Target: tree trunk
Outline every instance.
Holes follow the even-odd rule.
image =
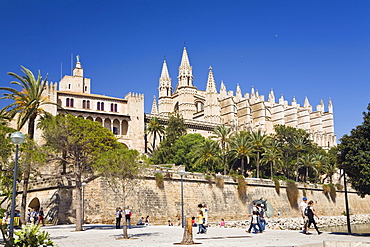
[[[259,178],[259,152],[257,152],[257,163],[256,161],[257,165],[257,173],[256,177]]]
[[[270,171],[271,175],[270,173],[271,179],[272,181],[273,179],[273,162],[270,161]]]
[[[184,228],[184,232],[182,242],[179,244],[186,245],[190,245],[195,244],[193,240],[192,225],[192,221],[191,217],[188,217],[186,220],[186,226]]]
[[[298,182],[298,178],[299,174],[298,176],[299,172],[298,165],[299,154],[297,152],[297,157],[296,164],[297,168],[296,166],[296,182]]]
[[[30,175],[30,164],[29,164],[25,166],[27,167],[26,168],[24,172],[23,179],[23,188],[21,204],[21,213],[20,211],[21,217],[20,216],[21,223],[22,225],[27,223],[26,220],[27,197],[28,187]]]
[[[127,224],[126,218],[125,211],[124,211],[125,219],[124,217],[123,232],[123,237],[124,239],[128,239],[128,235]],[[123,192],[123,210],[127,210],[126,209],[125,200],[126,193],[125,192],[125,188],[124,184],[122,188]]]
[[[27,203],[27,199],[28,187],[31,170],[31,164],[27,164],[24,172],[23,181],[23,188],[21,206],[21,210],[20,215],[21,213],[20,221],[21,219],[21,224],[27,224],[26,219]],[[33,140],[34,138],[35,120],[37,116],[37,114],[33,114],[30,118],[29,120],[28,127],[28,134],[30,139]]]
[[[244,178],[244,161],[245,157],[243,156],[242,155],[241,162],[241,174]]]
[[[82,223],[82,192],[81,187],[82,189],[81,182],[81,167],[79,163],[77,161],[76,168],[75,180],[76,186],[75,185],[76,197],[75,205],[76,213],[76,231],[81,231],[83,230]]]

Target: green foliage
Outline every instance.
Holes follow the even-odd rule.
[[[339,163],[340,161],[340,168],[344,169],[348,177],[348,180],[351,184],[352,188],[354,188],[361,197],[366,197],[364,196],[370,194],[370,125],[370,103],[367,108],[368,112],[363,112],[363,121],[361,125],[356,126],[356,128],[352,129],[349,135],[345,135],[340,139],[341,143],[338,148],[340,152]]]
[[[205,139],[205,142],[201,143],[197,148],[194,153],[193,162],[194,160],[194,167],[199,170],[203,172],[209,173],[210,172],[218,172],[222,170],[222,163],[220,155],[220,148],[218,144],[214,141],[210,139]]]
[[[50,234],[45,231],[40,232],[40,225],[32,224],[28,226],[23,226],[21,231],[16,231],[15,234],[17,236],[14,242],[14,246],[17,247],[23,247],[52,246],[58,246],[51,240],[50,239]]]
[[[277,179],[275,179],[273,180],[275,185],[275,189],[276,193],[280,196],[280,181]]]
[[[221,189],[225,188],[224,187],[224,179],[221,177],[216,176],[216,186]]]
[[[162,126],[158,118],[154,117],[153,117],[147,125],[146,127],[145,134],[148,134],[153,136],[153,141],[151,151],[154,151],[156,147],[156,143],[157,135],[161,141],[161,136],[164,135],[165,129],[163,125]]]
[[[170,117],[168,121],[167,126],[165,129],[165,134],[164,138],[159,147],[155,150],[153,154],[152,161],[156,164],[165,164],[172,163],[169,161],[173,160],[177,150],[173,147],[176,141],[182,136],[186,135],[186,128],[184,120],[182,116],[176,112],[171,114],[170,113]]]
[[[323,189],[322,193],[328,195],[330,191],[330,187],[329,184],[324,184],[323,186],[322,184],[322,189]]]
[[[307,192],[306,189],[302,189],[302,194],[305,198],[307,196]]]
[[[297,186],[295,182],[296,181],[291,180],[287,180],[286,184],[287,186],[286,190],[288,199],[290,204],[291,208],[298,208],[298,199],[299,191]]]
[[[330,183],[332,184],[329,184],[330,190],[329,194],[331,199],[332,199],[333,202],[336,202],[336,189],[334,185],[335,184]]]
[[[205,174],[205,180],[207,180],[210,186],[212,186],[213,180],[213,176],[207,174],[206,176]]]
[[[216,139],[220,146],[222,153],[222,161],[224,169],[224,175],[226,175],[227,165],[226,161],[228,144],[230,133],[231,135],[231,128],[228,127],[224,125],[220,125],[216,127],[215,127],[213,131],[214,136],[211,136],[212,139]]]
[[[243,176],[239,176],[235,179],[237,179],[238,186],[237,187],[239,197],[242,202],[245,203],[246,199],[246,197],[247,185],[244,177]]]
[[[336,190],[341,191],[343,190],[343,185],[339,184],[335,184]]]
[[[154,175],[156,183],[157,186],[162,189],[164,188],[164,177],[162,173],[155,173]]]
[[[231,159],[240,159],[241,161],[241,175],[244,176],[245,166],[245,161],[246,159],[248,165],[250,161],[250,157],[253,153],[253,148],[250,143],[250,136],[247,132],[241,131],[242,132],[237,132],[232,135],[229,141],[230,141],[230,155]]]

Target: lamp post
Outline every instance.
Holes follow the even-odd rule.
[[[343,178],[344,182],[345,198],[346,215],[347,219],[347,226],[348,234],[352,234],[351,230],[350,219],[350,215],[348,201],[347,189],[346,176],[346,172],[344,168],[343,171]]]
[[[84,207],[84,200],[85,186],[87,185],[86,182],[83,182],[81,183],[82,187],[82,226],[84,223],[84,210],[85,212]]]
[[[350,220],[350,216],[348,200],[347,190],[346,173],[345,169],[343,167],[343,180],[344,184],[345,202],[346,212],[347,224],[347,228],[348,234],[352,234],[351,229]],[[338,156],[341,157],[341,151],[338,151]],[[338,158],[338,164],[340,160]]]
[[[13,180],[12,197],[11,210],[11,214],[9,230],[9,238],[13,238],[14,230],[14,223],[15,207],[16,203],[15,203],[17,191],[16,185],[18,168],[18,146],[24,142],[25,138],[25,136],[20,132],[14,132],[10,137],[11,142],[16,145],[15,159],[14,164],[14,176]]]
[[[181,202],[182,218],[182,228],[184,228],[184,200],[183,193],[184,195],[183,191],[184,193],[183,186],[183,177],[185,174],[185,170],[180,168],[178,172],[181,177]]]

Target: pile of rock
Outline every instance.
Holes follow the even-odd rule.
[[[302,225],[303,225],[303,221],[302,217],[292,218],[277,218],[273,218],[267,219],[266,229],[297,230],[301,229]],[[347,216],[324,216],[319,218],[321,220],[316,220],[318,227],[326,227],[346,225],[347,223]],[[350,215],[351,224],[363,224],[370,223],[370,215],[366,215],[362,214],[362,215]],[[245,220],[243,221],[227,221],[225,228],[248,228],[250,224],[250,220]],[[209,222],[209,227],[219,227],[219,223]]]

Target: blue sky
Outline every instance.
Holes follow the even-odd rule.
[[[0,12],[0,86],[9,86],[12,79],[6,72],[20,73],[20,64],[36,72],[40,70],[42,75],[48,74],[49,80],[55,82],[60,80],[62,66],[62,75],[71,74],[71,54],[80,56],[85,76],[92,79],[92,93],[123,97],[129,92],[145,93],[145,111],[150,112],[153,96],[158,94],[157,87],[163,61],[165,56],[174,88],[177,82],[177,73],[185,41],[193,69],[194,83],[201,90],[205,89],[209,66],[212,66],[218,89],[222,79],[228,90],[235,90],[238,83],[244,93],[250,92],[252,86],[267,98],[268,92],[272,88],[277,99],[282,94],[290,102],[294,96],[302,106],[306,95],[314,109],[323,98],[326,108],[329,97],[333,100],[335,119],[335,129],[338,139],[362,122],[362,112],[366,110],[370,96],[370,1],[310,0],[301,1],[225,0],[214,1],[202,0],[132,0],[106,1],[82,0],[78,1],[56,0],[7,1],[2,0]],[[0,101],[0,108],[7,103]]]

